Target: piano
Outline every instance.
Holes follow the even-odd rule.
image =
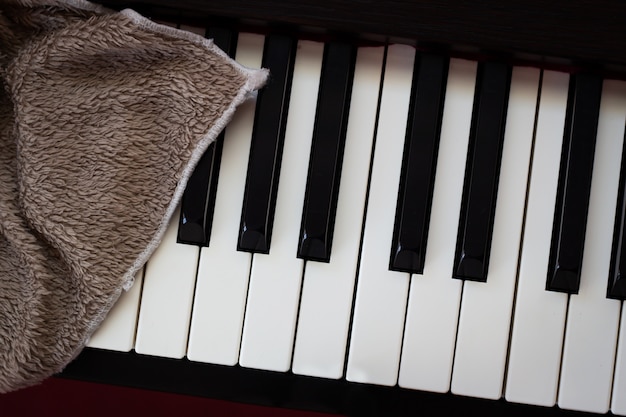
[[[539,416],[626,415],[626,338],[624,229],[626,222],[625,128],[626,124],[626,8],[621,2],[576,0],[566,4],[534,1],[429,2],[313,1],[226,1],[106,0],[104,4],[117,9],[130,7],[155,20],[207,36],[245,66],[271,68],[271,82],[257,97],[244,105],[200,163],[161,245],[88,344],[87,348],[58,376],[260,404],[349,415],[409,416],[423,413]]]

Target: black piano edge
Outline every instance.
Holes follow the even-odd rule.
[[[394,387],[388,387],[351,383],[344,380],[332,380],[296,375],[290,372],[282,373],[193,362],[186,359],[179,360],[141,355],[134,352],[123,353],[90,348],[86,349],[56,377],[137,388],[258,405],[338,414],[348,416],[411,416],[430,415],[463,416],[467,415],[500,416],[566,417],[587,416],[591,414],[550,407],[541,407],[453,395],[416,391]]]
[[[393,4],[368,0],[269,0],[261,2],[254,0],[232,0],[225,2],[202,0],[180,0],[174,3],[169,0],[94,0],[113,9],[131,8],[151,18],[204,26],[208,24],[226,25],[242,30],[296,33],[301,37],[321,40],[334,39],[367,42],[396,42],[416,45],[418,49],[481,60],[494,59],[522,65],[528,65],[570,72],[597,72],[609,78],[626,79],[626,10],[626,3],[619,0],[578,0],[547,2],[540,0],[510,0],[504,3],[498,0],[482,0],[478,2],[469,2],[441,0],[394,0]]]

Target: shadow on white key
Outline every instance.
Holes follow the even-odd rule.
[[[539,108],[526,218],[511,341],[505,397],[508,401],[547,406],[553,406],[556,400],[568,294],[546,291],[545,289],[553,223],[565,119],[569,80],[568,74],[544,70]]]
[[[176,243],[180,211],[176,209],[160,245],[149,260],[145,270],[135,349],[137,353],[174,358],[181,358],[185,356],[198,260],[199,247]]]
[[[469,138],[478,63],[459,59],[451,59],[446,91],[429,231],[423,275],[412,275],[399,378],[400,387],[440,392],[447,392],[449,388],[463,281],[451,277],[454,260]]]
[[[486,283],[465,281],[463,291],[451,387],[453,394],[494,399],[500,399],[502,392],[516,279],[525,203],[540,75],[540,69],[518,67],[513,68],[499,181],[488,277]]]
[[[87,344],[88,347],[110,350],[125,352],[130,351],[134,346],[138,312],[144,273],[144,267],[135,276],[134,285],[127,291],[122,293],[114,306],[109,312],[106,318],[92,336]]]
[[[618,415],[626,415],[626,387],[626,310],[622,306],[620,331],[619,333],[617,354],[612,391],[611,408],[612,413]]]
[[[296,57],[281,168],[271,246],[269,255],[257,254],[253,257],[239,362],[240,366],[285,372],[290,368],[299,301],[304,261],[296,257],[308,168],[324,45],[320,43],[300,41]]]
[[[337,208],[332,256],[329,263],[317,262],[307,262],[305,272],[292,368],[294,373],[327,378],[340,378],[343,374],[345,356],[360,241],[372,146],[383,62],[384,47],[372,48],[360,48],[357,57],[346,138],[345,151]]]
[[[617,81],[605,81],[603,87],[590,198],[590,202],[581,275],[579,294],[570,296],[558,400],[558,405],[562,408],[588,412],[605,413],[609,411],[621,301],[606,298],[619,178],[623,142],[626,119],[626,83]]]
[[[231,122],[226,129],[215,206],[212,233],[209,247],[203,247],[201,251],[187,356],[191,360],[234,366],[238,360],[252,254],[237,251],[237,236],[243,199],[255,110],[255,101],[251,100],[240,106]],[[253,34],[240,34],[238,39],[236,60],[243,65],[250,67],[261,67],[265,36]]]
[[[346,376],[349,381],[387,385],[396,385],[409,280],[409,274],[389,270],[389,248],[392,238],[410,95],[415,53],[414,48],[402,45],[392,45],[388,49],[371,180],[358,280]]]

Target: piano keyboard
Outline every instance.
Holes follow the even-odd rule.
[[[430,55],[405,45],[362,47],[216,30],[207,34],[241,63],[251,67],[270,66],[273,80],[257,98],[243,105],[198,172],[157,251],[90,341],[88,347],[200,362],[354,382],[460,395],[590,412],[626,415],[626,333],[621,301],[626,293],[621,275],[625,210],[622,166],[626,110],[626,83],[591,76]],[[181,27],[205,35],[204,28]]]

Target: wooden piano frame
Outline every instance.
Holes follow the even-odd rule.
[[[184,21],[205,21],[210,17],[231,20],[238,24],[294,30],[303,33],[355,37],[368,40],[400,42],[414,44],[421,48],[442,50],[457,54],[485,55],[530,62],[539,65],[565,65],[574,70],[578,68],[593,69],[619,74],[626,73],[626,4],[619,0],[581,0],[559,1],[535,0],[332,0],[226,0],[100,0],[102,4],[118,9],[129,7],[157,18],[178,18]]]

